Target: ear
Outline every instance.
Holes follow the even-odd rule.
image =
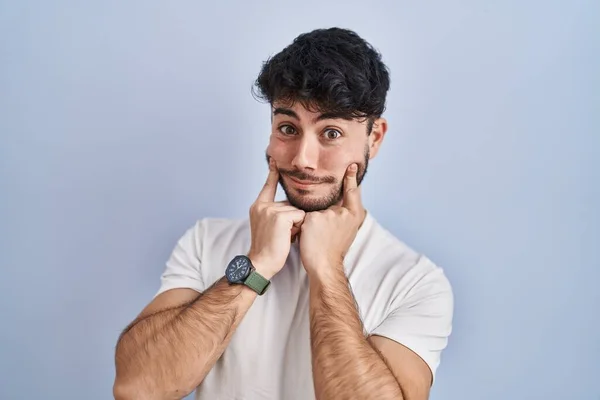
[[[382,143],[385,135],[387,131],[387,120],[384,118],[379,118],[374,121],[372,130],[369,136],[370,159],[374,158],[377,154]]]

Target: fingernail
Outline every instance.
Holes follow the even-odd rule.
[[[355,172],[357,169],[357,165],[355,164],[351,164],[350,169],[351,172]]]

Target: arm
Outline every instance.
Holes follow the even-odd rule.
[[[317,212],[308,213],[302,225],[300,241],[300,255],[310,281],[310,317],[311,345],[315,391],[317,399],[384,399],[427,400],[432,382],[433,370],[437,365],[439,354],[445,346],[452,316],[452,298],[450,289],[440,270],[433,269],[429,279],[420,279],[420,290],[415,290],[416,296],[409,306],[410,312],[398,305],[374,331],[372,336],[366,338],[354,298],[344,272],[343,261],[365,216],[356,179],[357,165],[352,165],[348,168],[344,181],[344,194],[342,204]],[[419,355],[400,343],[408,343],[419,351]],[[418,331],[415,338],[414,330]]]
[[[126,399],[180,399],[194,390],[201,382],[225,349],[238,325],[257,296],[255,292],[243,285],[231,285],[223,278],[200,295],[189,289],[175,289],[159,295],[147,308],[122,334],[118,342],[116,352],[116,378],[114,386],[114,395],[117,400]]]
[[[425,399],[428,397],[409,397],[412,388],[400,386],[396,378],[380,354],[371,344],[364,335],[363,328],[352,293],[342,267],[333,267],[316,269],[329,272],[328,275],[317,276],[313,275],[310,279],[310,321],[313,374],[317,399],[349,399],[353,398],[370,399]],[[414,361],[408,358],[409,364]]]
[[[123,333],[119,339],[116,351],[116,377],[114,387],[114,395],[117,400],[132,399],[179,399],[194,390],[202,381],[226,348],[235,330],[258,295],[245,285],[229,285],[226,278],[222,278],[206,291],[201,276],[203,237],[207,234],[201,223],[194,229],[190,229],[179,242],[168,263],[163,279],[163,286],[172,289],[162,292]],[[265,184],[256,201],[250,208],[251,247],[248,255],[257,271],[267,279],[271,279],[283,266],[290,250],[290,241],[304,217],[304,212],[282,202],[274,202],[279,175],[274,163],[270,160],[270,171]]]
[[[343,268],[344,256],[355,238],[358,230],[365,217],[365,211],[361,204],[360,193],[356,180],[357,164],[352,164],[347,169],[345,177],[342,203],[324,210],[307,214],[302,225],[300,244],[301,259],[309,279],[310,290],[309,309],[313,378],[316,396],[318,400],[339,399],[406,399],[400,385],[382,358],[364,336],[362,323]]]
[[[428,399],[432,378],[431,370],[419,356],[404,346],[390,339],[377,335],[365,337],[362,323],[347,279],[341,266],[333,268],[322,268],[318,270],[331,272],[329,276],[317,276],[313,274],[310,279],[310,315],[311,343],[316,399],[351,399],[349,398],[424,400]]]

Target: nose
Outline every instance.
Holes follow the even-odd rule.
[[[297,147],[295,150],[295,155],[292,161],[292,165],[300,170],[316,170],[317,168],[319,153],[319,144],[318,140],[312,137],[314,135],[303,135],[297,142]]]

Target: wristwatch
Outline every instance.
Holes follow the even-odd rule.
[[[259,274],[254,267],[250,259],[244,255],[238,255],[231,260],[227,266],[225,274],[228,281],[232,284],[243,284],[249,287],[259,295],[263,295],[270,285],[270,281]]]

